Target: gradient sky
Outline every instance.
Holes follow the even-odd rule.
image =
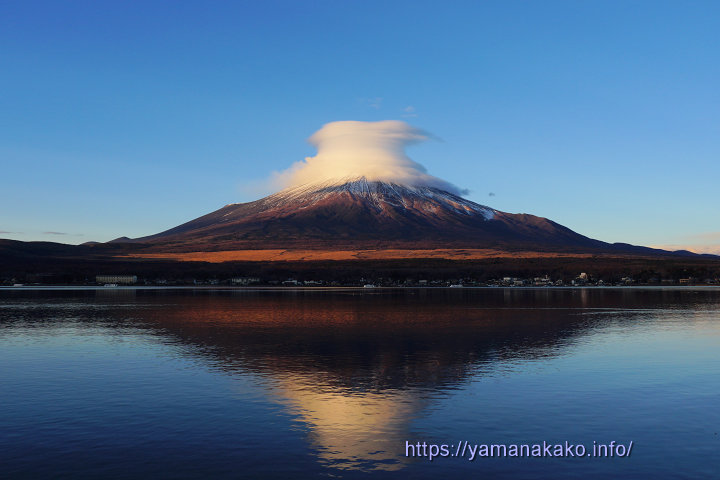
[[[0,238],[78,243],[153,234],[232,203],[253,200],[268,192],[264,185],[270,174],[316,153],[305,140],[328,121],[401,119],[442,139],[410,147],[408,154],[433,174],[471,191],[467,198],[500,210],[543,215],[595,239],[646,245],[715,245],[720,254],[720,2],[605,1],[529,2],[351,1],[144,2],[1,1],[0,5]]]

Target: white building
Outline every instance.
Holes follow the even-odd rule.
[[[137,282],[137,276],[133,275],[97,275],[96,278],[96,283],[103,284],[133,284]]]

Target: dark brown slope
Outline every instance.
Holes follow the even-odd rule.
[[[228,205],[216,211],[159,234],[133,240],[139,243],[150,244],[148,251],[181,252],[280,248],[284,249],[461,248],[492,248],[509,250],[526,249],[542,251],[616,251],[617,247],[581,235],[548,219],[526,214],[509,214],[480,205],[445,191],[429,187],[413,187],[381,182],[369,182],[362,178],[347,182],[318,184],[292,188],[253,202]]]

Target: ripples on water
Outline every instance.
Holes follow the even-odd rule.
[[[720,291],[712,289],[520,289],[365,291],[350,290],[277,292],[112,289],[81,291],[0,291],[0,478],[130,478],[153,477],[194,478],[436,477],[537,478],[715,478],[720,470],[720,356]],[[406,459],[404,454],[405,442],[538,443],[635,442],[631,458],[535,459]]]

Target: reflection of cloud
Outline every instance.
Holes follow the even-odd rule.
[[[397,470],[403,467],[403,458],[398,455],[408,436],[408,426],[411,420],[422,408],[421,395],[408,390],[388,392],[349,392],[322,385],[322,376],[311,381],[286,378],[280,381],[274,392],[285,400],[292,412],[297,414],[312,430],[310,438],[319,451],[319,457],[336,468],[368,470]]]
[[[429,289],[401,295],[338,291],[284,292],[239,291],[177,298],[157,297],[158,309],[148,308],[139,313],[140,325],[184,348],[185,354],[204,358],[208,364],[230,375],[250,375],[263,380],[263,386],[302,424],[307,426],[307,438],[319,460],[336,469],[370,471],[397,470],[405,467],[404,442],[416,436],[412,422],[434,402],[435,393],[458,387],[473,377],[491,374],[494,368],[511,368],[519,361],[535,360],[561,354],[575,339],[592,334],[597,324],[606,325],[598,315],[596,321],[577,314],[577,308],[617,308],[644,305],[638,298],[617,290],[550,290],[434,291]],[[120,298],[107,301],[126,301]]]

